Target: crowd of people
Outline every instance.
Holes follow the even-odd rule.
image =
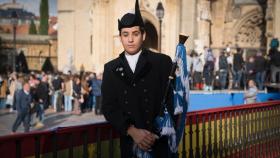
[[[36,73],[32,72],[30,74],[12,73],[8,75],[0,75],[0,108],[9,108],[10,112],[17,112],[17,117],[11,131],[15,132],[20,124],[23,123],[25,131],[29,131],[31,114],[36,114],[36,122],[35,126],[41,127],[43,126],[44,114],[45,110],[49,108],[54,110],[54,112],[59,112],[63,111],[79,115],[83,113],[94,111],[96,115],[102,115],[101,106],[101,92],[102,74],[90,73],[71,74],[71,71],[67,74],[57,73],[51,74],[47,74],[43,72]]]
[[[21,100],[24,92],[32,97],[30,110],[32,114],[36,114],[37,120],[37,126],[44,126],[43,122],[44,118],[44,111],[49,108],[53,109],[56,112],[64,111],[79,115],[86,112],[95,111],[96,115],[102,114],[101,107],[101,93],[102,73],[98,74],[90,72],[80,72],[80,74],[72,74],[69,70],[68,74],[56,73],[30,72],[30,74],[14,73],[0,75],[0,108],[8,107],[11,112],[18,111],[18,116],[13,127],[14,132],[22,122],[26,121],[25,116],[21,115],[24,111],[19,104],[24,104]],[[193,90],[200,90],[211,91],[217,89],[225,90],[230,89],[242,90],[247,89],[248,94],[244,99],[248,98],[259,90],[264,90],[267,83],[274,84],[279,83],[280,77],[280,52],[276,49],[279,47],[271,48],[268,55],[260,50],[253,56],[246,57],[242,54],[244,50],[237,48],[235,53],[225,50],[221,50],[219,57],[215,56],[211,48],[205,48],[204,54],[199,54],[194,51],[187,55],[187,60],[189,73],[190,87]],[[257,99],[253,96],[253,100]]]
[[[202,90],[211,91],[215,89],[223,90],[228,89],[242,90],[248,88],[248,81],[253,80],[256,84],[259,90],[265,90],[266,83],[273,84],[279,83],[280,77],[280,53],[276,48],[270,49],[268,56],[265,51],[258,50],[256,54],[252,56],[246,57],[243,54],[243,49],[237,48],[235,52],[228,51],[225,49],[220,51],[218,57],[214,56],[212,49],[205,47],[205,52],[200,54],[193,51],[187,56],[188,66],[190,81],[190,85],[191,89],[196,90]]]

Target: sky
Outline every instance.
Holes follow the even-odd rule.
[[[33,13],[37,16],[39,16],[40,1],[42,0],[16,0],[17,3],[23,4],[25,10],[29,11]],[[49,4],[49,15],[52,16],[57,16],[57,0],[48,0]],[[7,3],[12,3],[13,0],[0,0],[0,4]]]

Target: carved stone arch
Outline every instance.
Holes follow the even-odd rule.
[[[239,47],[248,48],[259,48],[261,44],[260,42],[261,40],[262,29],[263,19],[263,15],[260,9],[258,8],[256,8],[244,14],[243,13],[244,17],[237,21],[234,27],[234,34],[235,42]]]
[[[154,16],[154,15],[149,12],[145,10],[141,10],[141,14],[144,20],[145,21],[143,22],[148,21],[155,26],[155,27],[157,31],[158,34],[159,31],[159,22],[157,18],[157,17]]]
[[[146,10],[140,10],[141,12],[142,17],[144,20],[146,31],[146,39],[144,43],[144,46],[151,49],[156,50],[158,49],[158,44],[159,26],[159,22],[155,16],[148,11]]]

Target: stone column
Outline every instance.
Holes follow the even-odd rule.
[[[110,41],[110,34],[111,28],[110,17],[112,17],[112,15],[110,15],[109,4],[109,0],[96,0],[93,2],[92,13],[93,14],[95,19],[91,20],[93,21],[92,33],[93,31],[93,44],[92,42],[93,48],[93,55],[92,62],[93,60],[92,66],[95,72],[100,72],[103,70],[103,66],[106,61],[107,61],[109,55],[110,57],[111,55],[112,49],[110,48],[112,41]]]
[[[274,9],[273,16],[273,36],[274,38],[278,38],[280,41],[280,28],[279,30],[280,22],[280,1],[278,0],[274,0],[274,4],[273,5]]]
[[[267,42],[266,40],[267,52],[268,52],[270,44],[270,42],[273,37],[273,27],[274,29],[273,18],[274,18],[273,15],[273,0],[267,0],[266,16],[265,18],[266,22],[266,30],[265,35],[267,39],[266,38]]]
[[[198,33],[198,38],[203,41],[204,46],[210,47],[210,32],[211,14],[210,5],[210,1],[206,0],[199,0],[198,7]]]
[[[196,5],[195,7],[196,2],[195,1],[197,0],[191,0],[185,1],[187,0],[181,0],[180,17],[180,32],[187,34],[189,37],[190,35],[190,40],[187,40],[186,44],[188,50],[194,48],[195,30],[195,21],[196,16],[195,11]]]
[[[210,47],[210,32],[211,16],[210,1],[206,0],[199,0],[198,4],[197,5],[198,17],[197,15],[198,29],[198,39],[195,41],[196,45],[196,51],[198,51],[198,53],[201,53],[201,47],[202,45],[208,47]]]

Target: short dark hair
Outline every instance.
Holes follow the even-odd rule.
[[[141,34],[143,35],[145,32],[145,28],[140,26],[139,26]],[[123,29],[119,30],[119,36],[121,36],[121,30]]]

